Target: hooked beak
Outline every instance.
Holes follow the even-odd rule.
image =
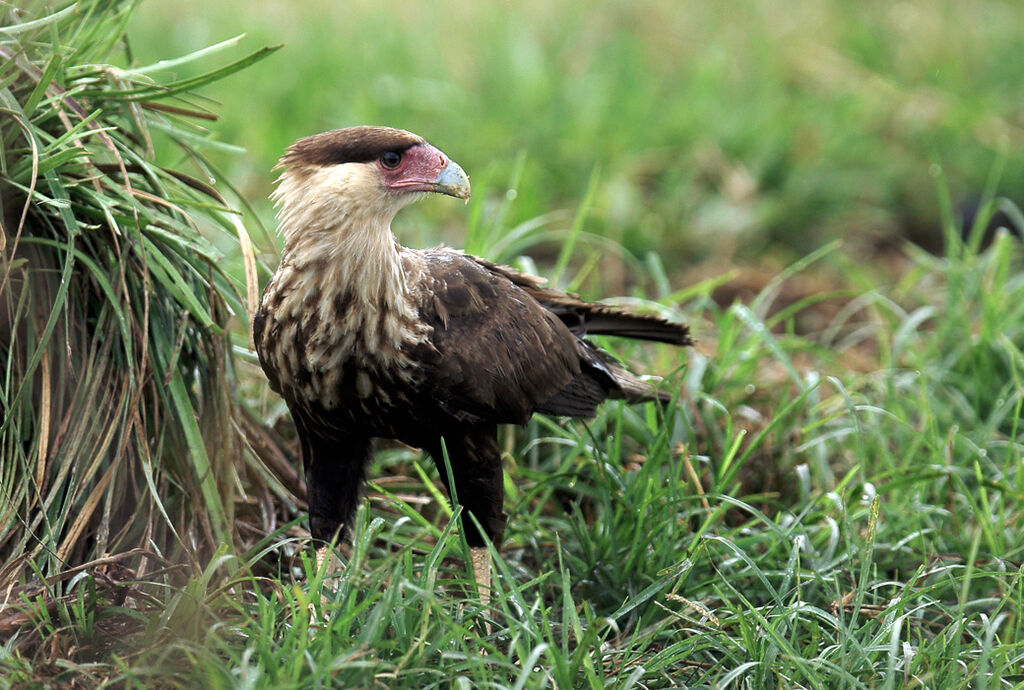
[[[470,182],[468,177],[461,167],[453,161],[449,161],[447,165],[438,175],[432,184],[432,191],[455,197],[468,202],[471,192]]]

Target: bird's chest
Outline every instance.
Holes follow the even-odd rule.
[[[261,313],[263,321],[257,345],[264,368],[281,393],[288,401],[320,416],[330,417],[336,425],[366,424],[388,416],[394,409],[409,406],[419,383],[420,371],[409,355],[425,338],[422,324],[409,313],[361,296],[344,293],[329,295],[292,290],[289,296],[268,295]]]

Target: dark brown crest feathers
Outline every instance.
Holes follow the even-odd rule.
[[[353,162],[368,162],[374,160],[387,151],[403,151],[415,145],[425,143],[424,139],[410,132],[386,127],[370,126],[359,126],[328,131],[300,139],[289,147],[279,162],[279,166],[305,165],[310,166],[325,166]]]

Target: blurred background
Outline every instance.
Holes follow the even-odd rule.
[[[816,0],[793,4],[752,0],[724,4],[657,0],[584,2],[569,0],[474,3],[458,0],[424,3],[372,0],[334,2],[148,0],[135,15],[128,32],[137,65],[195,51],[244,33],[237,45],[193,66],[205,69],[266,45],[284,44],[283,50],[216,85],[220,120],[209,125],[221,142],[239,149],[209,152],[211,159],[253,205],[258,219],[272,230],[272,167],[285,146],[303,135],[353,124],[385,124],[418,132],[462,164],[474,182],[471,217],[500,233],[529,221],[554,231],[568,227],[589,194],[583,229],[639,259],[655,251],[672,274],[703,265],[709,273],[729,265],[785,262],[837,237],[866,258],[906,237],[934,251],[941,248],[944,195],[951,200],[950,218],[971,207],[990,183],[998,194],[1019,200],[1024,196],[1024,62],[1021,58],[1024,10],[1016,0],[918,0],[914,2]],[[395,227],[404,243],[464,245],[466,210],[456,204],[425,203],[402,215]],[[276,264],[275,236],[252,229],[266,264]],[[546,251],[541,242],[530,250],[542,262]]]

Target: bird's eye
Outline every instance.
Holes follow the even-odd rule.
[[[401,153],[393,151],[387,151],[381,155],[379,159],[382,166],[388,169],[394,169],[398,167],[402,160],[402,156]]]

